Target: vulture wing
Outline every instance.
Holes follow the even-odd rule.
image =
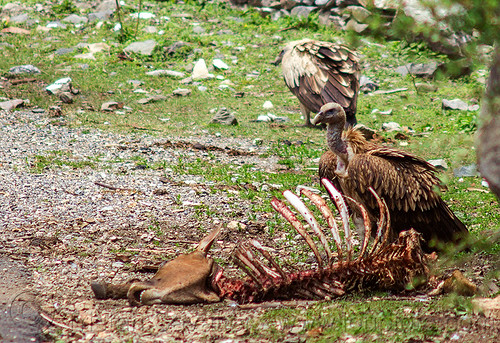
[[[335,102],[344,107],[349,123],[355,124],[355,119],[357,96],[359,89],[359,60],[355,53],[343,46],[331,43],[311,40],[298,41],[295,46],[286,52],[283,57],[283,67],[285,82],[292,92],[306,108],[313,112],[318,112],[325,103]]]
[[[467,232],[465,225],[456,217],[436,191],[443,187],[440,181],[435,175],[435,168],[423,160],[409,153],[389,148],[379,147],[364,154],[355,155],[349,163],[348,172],[348,177],[339,180],[344,193],[365,204],[373,218],[378,216],[378,204],[367,188],[371,186],[386,202],[389,208],[393,231],[398,232],[413,228],[422,234],[425,241],[430,242],[433,238],[443,242],[455,241]]]

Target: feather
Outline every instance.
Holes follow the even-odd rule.
[[[354,52],[343,46],[332,43],[306,39],[289,43],[283,50],[281,59],[284,81],[293,94],[297,96],[305,112],[306,125],[311,125],[309,121],[309,112],[317,112],[325,103],[333,101],[343,105],[348,116],[348,124],[353,126],[356,122],[356,105],[359,88],[360,67],[358,58]]]
[[[435,189],[443,187],[436,173],[436,169],[426,161],[408,152],[388,147],[378,146],[365,140],[362,134],[355,129],[350,128],[342,133],[342,140],[350,148],[352,152],[348,159],[347,172],[346,176],[336,173],[339,156],[332,148],[321,156],[319,167],[319,174],[320,178],[334,179],[335,185],[344,195],[352,198],[360,203],[367,209],[371,221],[375,222],[379,215],[379,210],[376,200],[368,191],[371,186],[387,204],[390,214],[392,235],[394,236],[400,232],[412,228],[421,233],[427,250],[432,250],[429,244],[433,239],[444,243],[449,242],[455,242],[467,235],[467,229],[435,191]],[[360,215],[358,207],[346,202],[355,214]],[[329,125],[328,134],[331,134]],[[339,127],[344,125],[340,122]],[[319,121],[324,123],[328,121]]]

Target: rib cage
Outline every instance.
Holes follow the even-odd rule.
[[[338,208],[342,221],[343,237],[342,241],[338,226],[332,213],[323,199],[306,189],[300,189],[300,193],[310,199],[322,214],[330,230],[338,254],[332,253],[329,242],[311,212],[297,196],[289,191],[282,192],[285,198],[300,213],[309,225],[326,257],[326,262],[322,259],[320,250],[314,240],[294,214],[283,202],[275,198],[271,202],[274,209],[280,213],[305,240],[315,256],[317,267],[309,270],[289,272],[280,267],[267,250],[254,240],[238,246],[233,253],[233,258],[237,266],[250,276],[244,280],[221,277],[216,282],[219,295],[241,303],[258,302],[269,300],[304,299],[326,299],[336,297],[354,290],[402,290],[418,278],[427,279],[428,270],[423,252],[420,246],[420,235],[413,229],[402,232],[394,243],[388,243],[390,220],[386,203],[370,188],[378,204],[380,211],[375,238],[369,247],[371,224],[365,209],[352,199],[353,203],[360,207],[366,229],[359,251],[355,253],[348,221],[347,207],[341,195],[326,178],[322,181]]]

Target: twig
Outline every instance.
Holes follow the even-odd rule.
[[[125,188],[116,187],[109,185],[96,181],[94,184],[101,187],[109,189],[114,190],[128,191],[138,193],[142,191],[138,190]]]
[[[139,0],[139,8],[137,17],[136,28],[134,38],[138,37],[137,36],[139,25],[140,17],[142,6],[142,0]]]
[[[26,79],[22,79],[12,80],[10,81],[11,85],[16,85],[26,83],[36,82],[38,80],[35,78],[24,78]]]
[[[120,35],[123,39],[124,35],[124,29],[121,14],[121,7],[119,1],[120,0],[115,0],[115,1],[117,8],[117,12],[118,20],[120,24]]]
[[[42,312],[40,312],[40,316],[49,322],[56,326],[73,331],[76,332],[74,331],[80,332],[80,330],[72,328],[64,324],[58,322],[54,320],[44,313]]]

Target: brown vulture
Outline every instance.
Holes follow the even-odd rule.
[[[317,113],[323,104],[333,102],[340,104],[345,110],[347,117],[346,124],[353,127],[356,123],[356,108],[359,85],[360,70],[357,55],[347,47],[329,42],[325,42],[308,39],[288,43],[273,63],[277,65],[281,63],[285,83],[291,91],[299,100],[302,113],[305,119],[305,126],[313,126],[310,122],[310,112]]]
[[[377,201],[369,190],[370,186],[386,202],[389,210],[391,225],[391,235],[396,236],[400,232],[412,228],[421,233],[427,250],[436,247],[438,242],[456,242],[467,235],[468,231],[465,226],[453,213],[436,191],[444,187],[436,175],[436,169],[426,161],[410,153],[394,148],[381,146],[368,142],[356,128],[349,128],[344,131],[346,117],[343,107],[335,103],[328,103],[323,106],[311,123],[315,124],[322,123],[327,124],[327,143],[330,150],[322,155],[319,165],[319,177],[330,179],[346,197],[355,221],[361,221],[361,214],[359,208],[350,198],[365,206],[373,225],[379,217]]]

